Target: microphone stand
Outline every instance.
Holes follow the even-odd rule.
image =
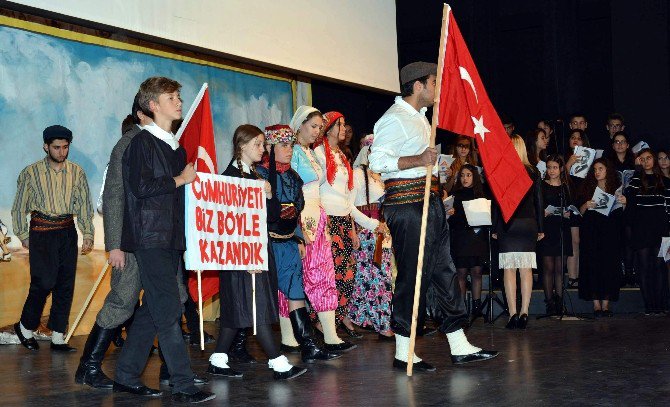
[[[493,289],[493,276],[492,253],[492,226],[487,226],[488,236],[489,262],[489,277],[488,292],[481,306],[481,310],[486,310],[483,313],[484,320],[490,324],[494,324],[497,319],[505,313],[509,314],[508,308],[504,302],[500,299]],[[498,304],[502,309],[501,313],[494,317],[494,303]],[[471,323],[477,319],[477,315],[472,319]],[[479,313],[473,313],[476,315]]]

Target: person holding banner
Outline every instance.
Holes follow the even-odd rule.
[[[392,318],[391,327],[395,333],[396,349],[393,368],[407,370],[421,228],[426,174],[426,166],[433,166],[433,182],[429,201],[424,260],[419,301],[417,327],[423,327],[426,313],[426,293],[431,285],[436,294],[435,309],[431,311],[439,331],[446,334],[450,347],[452,363],[459,364],[490,359],[497,356],[498,352],[483,350],[470,344],[461,328],[468,320],[465,303],[458,286],[456,270],[450,253],[449,232],[444,205],[438,193],[437,166],[437,150],[429,146],[431,135],[431,127],[425,115],[427,108],[433,105],[435,97],[437,64],[416,61],[402,68],[400,74],[402,94],[374,125],[375,137],[369,158],[371,170],[380,174],[385,183],[386,193],[383,209],[395,252],[398,272],[392,303]],[[434,367],[414,355],[412,369],[422,371],[435,371]]]
[[[602,158],[596,160],[586,177],[578,196],[579,211],[584,215],[580,229],[580,244],[581,248],[579,298],[593,303],[595,317],[613,317],[609,302],[618,300],[621,274],[621,253],[624,246],[624,238],[623,209],[627,203],[626,198],[618,189],[621,185],[614,166],[610,160]],[[606,215],[592,209],[596,208],[596,203],[592,200],[596,187],[609,194],[616,196],[617,203],[623,206]]]
[[[171,131],[173,121],[181,119],[182,107],[179,82],[163,77],[150,77],[140,85],[138,101],[142,112],[153,121],[132,139],[122,158],[122,169],[125,200],[121,244],[120,249],[124,252],[133,252],[138,265],[141,284],[144,291],[142,304],[137,310],[125,344],[118,359],[113,387],[114,391],[152,397],[160,396],[163,392],[144,386],[139,378],[145,368],[154,339],[157,334],[168,369],[172,386],[172,400],[179,402],[200,402],[216,398],[213,393],[199,390],[194,384],[194,376],[180,327],[182,311],[178,280],[185,244],[185,226],[184,185],[195,181],[196,173],[191,163],[187,164],[185,150],[180,146]]]
[[[335,280],[335,272],[329,234],[327,227],[327,216],[322,204],[320,185],[326,177],[314,153],[310,146],[315,142],[323,127],[323,117],[319,110],[310,106],[300,106],[291,119],[290,126],[297,136],[290,165],[299,175],[303,182],[303,195],[305,203],[300,220],[306,247],[306,253],[303,259],[303,276],[305,292],[311,308],[317,314],[324,337],[325,350],[331,352],[344,352],[354,349],[356,345],[338,338],[335,319],[338,297]],[[285,323],[280,322],[282,329],[282,342],[286,341],[289,336]]]
[[[329,360],[339,358],[339,354],[328,353],[320,350],[312,337],[311,323],[306,309],[302,267],[302,260],[305,254],[305,249],[303,233],[298,221],[301,212],[304,207],[304,200],[302,192],[302,181],[297,173],[291,167],[291,160],[296,136],[288,125],[274,125],[265,128],[265,146],[268,154],[264,154],[261,165],[257,167],[257,171],[262,178],[269,181],[281,206],[280,218],[267,223],[275,261],[279,291],[287,300],[286,309],[280,309],[280,314],[289,317],[292,327],[291,335],[298,339],[303,362],[311,363],[317,360]]]
[[[273,249],[268,247],[269,271],[253,270],[220,271],[220,329],[215,351],[211,356],[208,372],[214,375],[230,377],[243,377],[241,373],[228,366],[228,353],[239,330],[256,325],[256,338],[269,358],[268,365],[273,371],[274,380],[285,380],[294,378],[305,373],[306,369],[292,366],[286,357],[280,353],[273,337],[271,324],[276,323],[278,314],[277,301],[278,280],[274,264]],[[265,137],[263,132],[256,126],[246,124],[238,127],[233,134],[233,159],[222,175],[236,178],[263,179],[256,171],[256,164],[260,162],[263,156]],[[267,216],[268,223],[276,222],[281,217],[281,206],[277,197],[270,184],[266,180],[265,185]]]

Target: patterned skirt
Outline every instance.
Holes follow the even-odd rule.
[[[355,233],[352,228],[352,217],[348,215],[346,216],[328,216],[328,225],[332,240],[331,243],[331,248],[335,270],[335,279],[338,295],[337,307],[335,311],[336,315],[336,324],[340,325],[345,317],[348,317],[349,311],[348,303],[353,293],[356,263],[353,254],[353,245],[352,234]]]
[[[354,251],[356,262],[356,271],[353,294],[349,302],[349,317],[355,324],[363,327],[370,326],[378,332],[385,332],[390,330],[392,290],[392,269],[391,264],[392,252],[391,248],[383,248],[382,253],[381,269],[373,264],[374,255],[376,244],[376,236],[371,230],[363,229],[358,234],[361,246],[359,250]]]

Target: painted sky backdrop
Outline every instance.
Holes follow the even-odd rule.
[[[51,124],[61,124],[72,130],[74,135],[69,158],[83,167],[87,175],[94,204],[99,192],[103,173],[111,151],[119,137],[121,120],[130,112],[133,98],[143,80],[151,76],[166,76],[181,82],[185,114],[202,84],[209,83],[219,168],[224,169],[231,157],[231,140],[234,129],[240,124],[249,123],[262,127],[277,123],[288,123],[293,113],[291,84],[287,81],[277,80],[240,72],[141,53],[74,41],[0,25],[0,159],[3,175],[0,179],[0,218],[11,228],[11,220],[9,214],[16,190],[16,177],[25,166],[45,156],[42,150],[42,130]]]

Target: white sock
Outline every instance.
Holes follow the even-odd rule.
[[[276,372],[282,373],[291,370],[293,366],[289,362],[285,355],[281,355],[273,359],[270,359],[268,363],[269,368],[272,369]]]
[[[408,361],[409,347],[410,338],[402,336],[396,333],[395,335],[396,345],[396,349],[395,358],[401,361],[406,362]],[[418,363],[423,360],[414,353],[413,359],[413,363]]]
[[[463,329],[458,329],[460,330],[450,333],[446,334],[449,344],[451,352],[451,355],[458,356],[462,355],[466,355],[478,352],[483,350],[470,344],[464,333]]]
[[[282,340],[281,338],[281,343],[285,345],[294,347],[298,347],[299,345],[295,338],[291,322],[289,318],[281,317],[280,315],[279,323],[280,321],[281,334]]]
[[[322,327],[324,338],[324,342],[327,344],[339,344],[344,342],[339,338],[336,331],[335,316],[335,311],[333,310],[331,311],[319,312],[317,314]]]
[[[51,339],[52,343],[57,345],[64,344],[65,344],[65,337],[64,333],[60,333],[55,331],[52,331]]]
[[[19,323],[19,327],[21,331],[21,334],[27,339],[33,338],[33,331],[25,328],[22,323]]]
[[[228,364],[227,366],[228,361],[228,357],[226,353],[214,353],[210,356],[209,361],[213,366],[221,368],[229,368]]]

